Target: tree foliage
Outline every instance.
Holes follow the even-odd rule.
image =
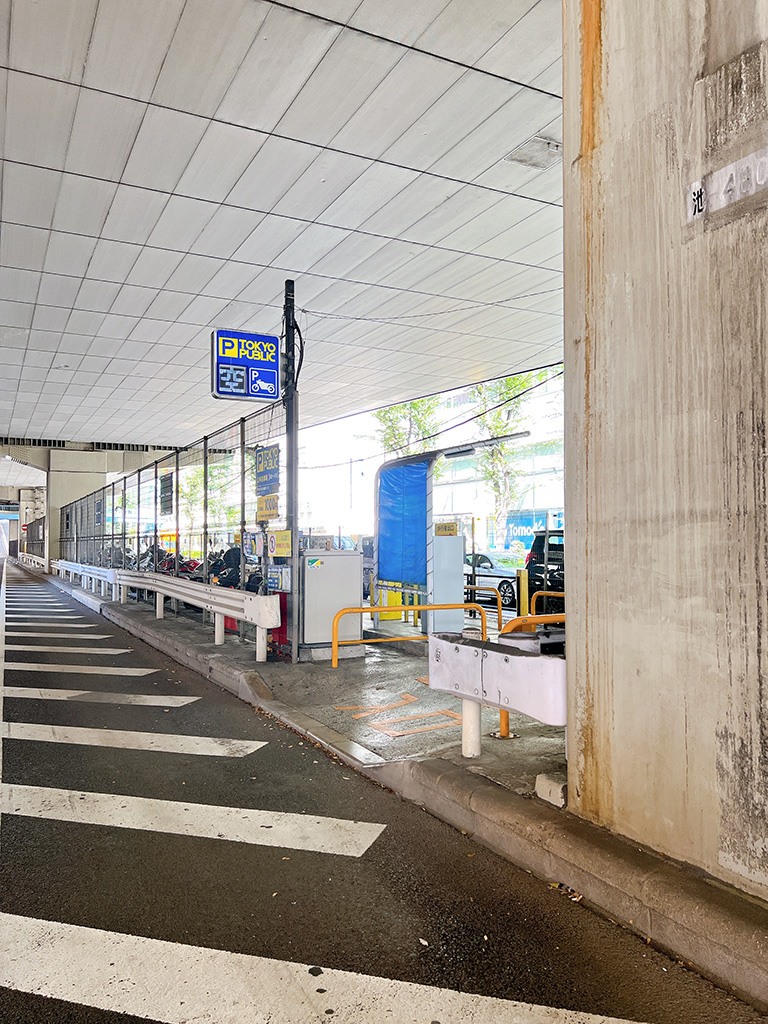
[[[428,451],[437,446],[437,439],[423,440],[438,431],[437,411],[440,403],[440,396],[432,396],[378,410],[373,414],[379,425],[374,436],[386,452],[399,456],[417,454]]]
[[[476,457],[479,472],[493,494],[495,531],[496,537],[502,537],[505,531],[508,511],[517,506],[529,488],[522,483],[526,472],[520,467],[521,460],[559,450],[563,443],[556,440],[526,444],[522,440],[501,442],[478,450]],[[553,374],[551,370],[542,370],[512,376],[471,386],[470,392],[481,413],[477,420],[480,436],[497,437],[518,432],[524,416],[525,391]]]

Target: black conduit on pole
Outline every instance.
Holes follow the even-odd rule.
[[[291,591],[290,612],[291,634],[291,663],[298,663],[300,619],[299,581],[298,526],[298,397],[296,386],[294,301],[294,281],[286,279],[284,313],[285,321],[286,365],[285,400],[287,457],[286,514],[287,527],[291,536]]]

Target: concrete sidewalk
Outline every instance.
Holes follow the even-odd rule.
[[[768,1010],[768,907],[761,901],[535,798],[535,779],[541,772],[557,783],[565,771],[563,731],[511,714],[512,739],[497,739],[498,715],[491,709],[483,709],[483,754],[478,760],[464,761],[460,748],[460,703],[427,688],[427,657],[392,651],[390,644],[368,648],[368,657],[347,659],[335,671],[328,663],[256,665],[254,647],[230,637],[222,648],[213,645],[212,629],[202,629],[199,618],[168,614],[158,621],[149,605],[111,603],[55,577],[45,578],[106,618],[332,752],[360,772],[462,830],[510,861],[553,883],[566,887],[590,906],[764,1010]]]

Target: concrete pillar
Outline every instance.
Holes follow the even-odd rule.
[[[768,236],[768,113],[766,94],[768,16],[765,0],[650,1],[634,5],[584,0],[565,5],[565,140],[566,574],[568,590],[569,808],[762,897],[768,897],[765,851],[768,840],[768,647],[762,634],[768,623],[768,504],[765,481],[768,462],[768,302],[765,287],[765,241]]]

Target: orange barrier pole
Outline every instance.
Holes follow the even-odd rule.
[[[500,592],[497,588],[488,586],[472,585],[465,585],[463,589],[470,591],[486,591],[496,593],[497,602],[498,624],[498,629],[501,630],[503,625],[502,612],[502,604]]]
[[[439,610],[472,609],[477,610],[480,614],[482,626],[482,639],[487,641],[487,618],[485,610],[477,603],[468,602],[460,604],[440,604],[387,606],[389,611],[402,611],[406,607],[420,611]],[[338,668],[338,649],[340,642],[338,638],[339,622],[344,615],[356,613],[363,614],[372,612],[370,607],[342,608],[334,617],[332,627],[332,667]],[[341,644],[366,643],[364,639],[357,641],[342,641]],[[392,641],[404,639],[401,637],[394,637]]]
[[[501,631],[502,634],[525,631],[525,627],[530,625],[545,624],[566,623],[565,613],[558,614],[518,617],[507,622]]]

